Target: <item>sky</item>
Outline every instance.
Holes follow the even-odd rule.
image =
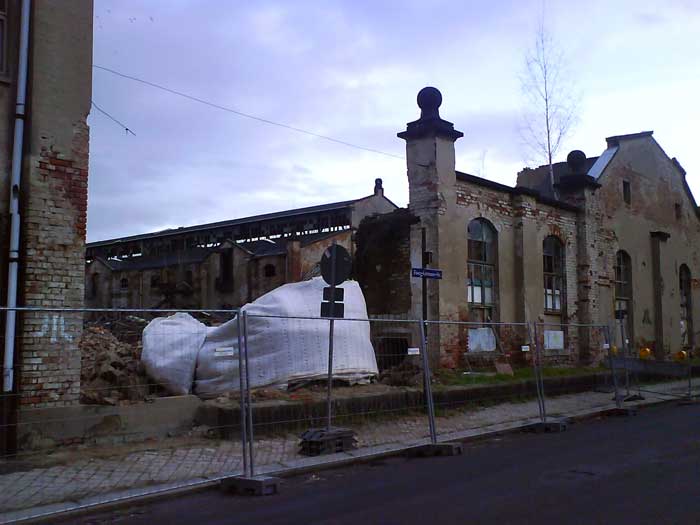
[[[543,1],[343,0],[336,1],[94,0],[94,63],[234,110],[402,157],[406,144],[395,136],[420,115],[415,96],[423,86],[435,86],[443,93],[441,116],[466,135],[456,143],[456,168],[512,186],[522,167],[537,165],[519,133],[526,104],[520,84],[525,54],[534,41]],[[101,70],[93,69],[93,101],[134,132],[134,136],[93,108],[91,117],[88,241],[98,240],[363,197],[372,193],[375,178],[383,178],[386,196],[399,205],[407,205],[408,189],[405,160],[338,144],[219,110]],[[700,1],[668,0],[664,3],[634,0],[549,1],[545,6],[545,24],[567,61],[567,74],[578,96],[578,123],[558,153],[558,162],[572,149],[582,149],[589,157],[601,154],[608,136],[652,130],[659,144],[685,167],[690,188],[700,202],[700,158],[697,154],[700,81]]]

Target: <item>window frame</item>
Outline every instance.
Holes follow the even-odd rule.
[[[682,264],[679,268],[679,276],[680,320],[686,322],[685,329],[686,336],[684,339],[681,331],[681,344],[683,348],[693,347],[694,343],[693,311],[692,290],[692,275],[689,268],[686,264]]]
[[[493,322],[498,303],[498,233],[494,226],[486,219],[479,217],[470,221],[467,230],[467,301],[470,312],[478,319],[472,319],[479,322]],[[479,296],[477,300],[477,289]]]
[[[623,305],[626,312],[625,320],[626,338],[629,342],[634,341],[633,326],[633,313],[632,309],[633,301],[633,272],[631,255],[624,250],[617,250],[616,255],[614,269],[614,284],[613,293],[614,303],[614,311],[620,310],[619,306]]]
[[[565,269],[566,252],[564,242],[558,237],[554,235],[549,235],[542,241],[543,251],[543,279],[544,309],[545,313],[559,315],[563,313],[566,304],[565,285]],[[548,259],[551,259],[551,264],[548,265]],[[554,253],[548,253],[551,249]]]
[[[623,187],[622,189],[624,202],[628,205],[631,205],[631,185],[630,181],[626,180],[623,180],[622,183]]]

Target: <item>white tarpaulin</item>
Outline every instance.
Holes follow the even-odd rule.
[[[177,313],[165,318],[156,318],[147,325],[143,332],[143,349],[141,359],[149,376],[171,393],[181,395],[191,393],[194,374],[199,350],[204,343],[207,332],[207,326],[185,313]]]
[[[323,287],[327,286],[320,277],[308,281],[283,285],[242,308],[248,314],[248,350],[252,388],[274,385],[284,386],[291,381],[323,378],[327,376],[328,361],[329,321],[317,319],[298,319],[256,316],[262,315],[308,317],[319,317]],[[202,397],[213,397],[239,388],[238,357],[238,321],[234,319],[218,327],[206,327],[206,337],[194,351],[197,358],[193,377],[196,394]],[[362,381],[378,373],[375,355],[371,344],[369,322],[335,321],[333,377],[353,382]],[[366,305],[358,284],[352,280],[339,286],[345,290],[345,318],[367,319]],[[162,345],[150,337],[148,345],[144,335],[143,356],[162,355],[168,342],[164,340]],[[162,366],[156,366],[157,372],[161,378],[169,374],[164,361]],[[189,321],[177,330],[199,330]],[[164,381],[167,385],[175,381]],[[190,317],[191,322],[200,324]]]

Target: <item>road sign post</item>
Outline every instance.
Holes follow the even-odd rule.
[[[315,455],[336,452],[354,447],[356,440],[353,430],[332,427],[332,391],[334,340],[334,328],[335,320],[344,317],[344,289],[336,287],[348,279],[351,273],[352,259],[347,250],[333,241],[332,246],[325,250],[320,263],[322,277],[329,286],[324,287],[321,305],[321,317],[329,318],[329,341],[327,385],[327,403],[326,425],[323,429],[310,429],[302,434],[301,453],[308,455]]]

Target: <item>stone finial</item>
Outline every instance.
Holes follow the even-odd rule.
[[[421,115],[418,120],[408,123],[406,131],[398,133],[397,136],[405,140],[413,140],[430,136],[439,136],[454,141],[462,137],[463,133],[454,129],[454,125],[452,123],[442,119],[439,114],[439,108],[442,103],[442,96],[439,90],[434,87],[429,86],[420,90],[417,96],[417,103],[421,110]]]
[[[585,152],[578,150],[573,150],[568,154],[567,159],[567,164],[572,174],[579,174],[583,173],[585,169],[586,157]]]
[[[428,86],[420,90],[417,96],[417,103],[421,110],[421,119],[439,118],[439,108],[442,103],[442,96],[439,90],[436,88]]]
[[[383,182],[381,178],[376,178],[378,179],[375,179],[374,191],[374,195],[383,195]]]

